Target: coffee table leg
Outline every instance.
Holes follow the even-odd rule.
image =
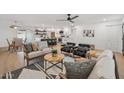
[[[62,59],[61,63],[62,73],[63,71],[63,61]]]
[[[48,61],[44,60],[44,70],[46,73],[46,68],[47,62]]]

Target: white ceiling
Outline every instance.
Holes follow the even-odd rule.
[[[62,21],[57,21],[55,20],[62,19],[66,19],[67,17],[67,15],[65,14],[0,14],[0,21],[3,22],[10,22],[8,23],[13,24],[15,20],[16,21],[17,21],[18,24],[26,25],[37,26],[41,26],[42,24],[50,26],[52,25],[55,26],[66,26],[70,24],[71,23]],[[102,20],[107,19],[107,21],[121,20],[124,16],[123,14],[72,14],[71,16],[79,15],[79,17],[75,19],[74,20],[76,25],[88,24],[92,24],[101,22],[105,22]]]

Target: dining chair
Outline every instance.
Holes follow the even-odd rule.
[[[14,49],[17,50],[21,49],[22,50],[23,41],[22,38],[13,38],[14,43],[15,41]]]
[[[12,51],[11,50],[13,51],[14,47],[14,44],[9,42],[8,38],[7,40],[6,38],[8,45],[8,51]]]

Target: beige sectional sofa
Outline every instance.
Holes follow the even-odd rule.
[[[117,65],[116,61],[115,56],[112,51],[108,50],[106,50],[97,58],[97,62],[89,76],[88,79],[114,79],[119,78],[118,72],[117,69]]]
[[[108,50],[106,50],[102,53],[100,54],[102,55],[98,55],[100,56],[96,59],[96,63],[94,67],[93,68],[93,69],[89,75],[87,79],[119,79],[118,69],[116,60],[115,56],[112,51]],[[66,72],[65,70],[64,74],[62,73],[59,74],[60,78],[63,79],[67,79]]]

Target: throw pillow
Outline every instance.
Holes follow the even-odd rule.
[[[78,47],[78,50],[86,53],[86,49],[83,47]]]
[[[84,79],[88,78],[89,75],[93,68],[96,63],[96,61],[94,60],[88,60],[84,62],[66,62],[64,63],[66,70],[66,77],[69,79]]]
[[[37,43],[32,43],[32,47],[33,51],[37,51],[38,49]]]
[[[42,41],[38,42],[38,48],[41,50],[45,48],[48,48],[48,44],[47,41]]]
[[[89,48],[88,47],[84,47],[85,50],[88,51],[89,51]]]
[[[30,44],[26,44],[24,45],[25,49],[29,52],[28,53],[33,51],[32,47],[32,43],[28,43]]]

